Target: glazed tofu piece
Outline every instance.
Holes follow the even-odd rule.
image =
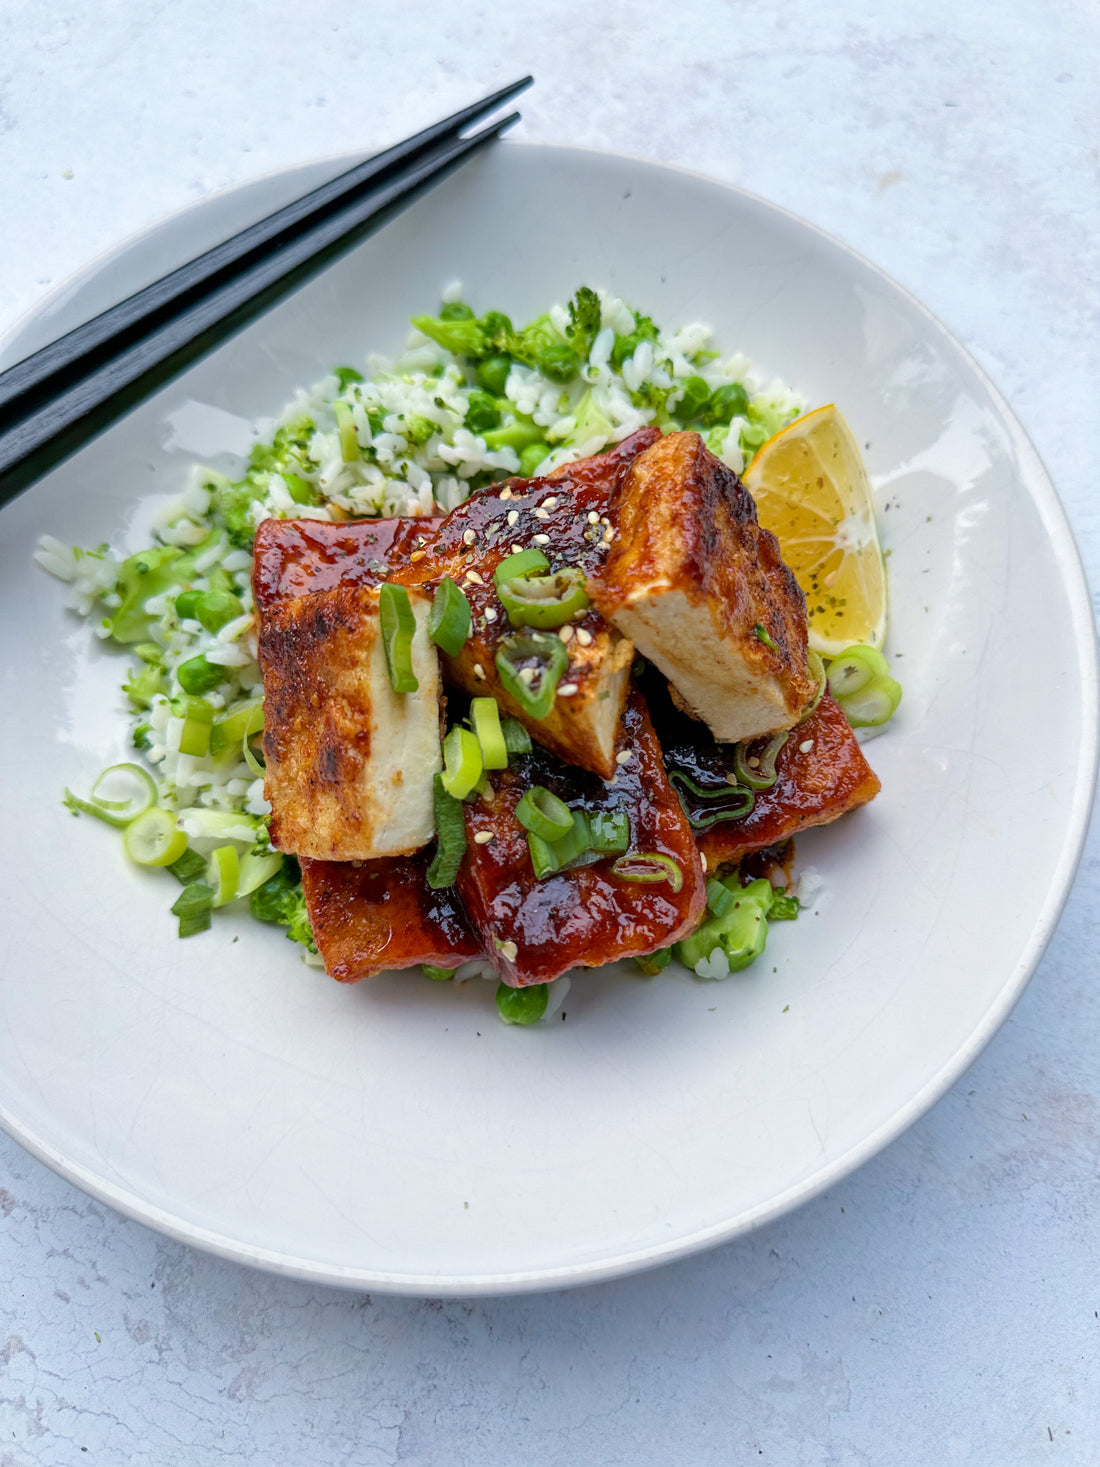
[[[776,783],[769,789],[756,792],[753,810],[742,818],[715,823],[696,836],[710,872],[739,863],[748,854],[775,846],[812,827],[825,825],[874,799],[881,787],[843,713],[827,691],[817,709],[791,733],[776,759]],[[654,694],[650,703],[671,777],[681,770],[703,789],[721,791],[734,775],[730,749],[714,742],[702,724],[685,716],[666,699]],[[700,800],[687,788],[682,797],[691,815],[706,818],[721,809],[721,799]]]
[[[479,954],[479,944],[452,890],[433,891],[427,883],[428,854],[422,852],[410,857],[355,863],[308,860],[301,861],[303,889],[314,938],[328,974],[340,982],[352,983],[386,970],[425,964],[452,969]]]
[[[491,800],[484,796],[466,806],[467,851],[454,886],[489,961],[506,984],[519,987],[552,981],[573,967],[592,967],[669,946],[694,928],[706,903],[705,878],[690,825],[666,776],[660,748],[643,697],[635,689],[628,700],[616,743],[616,775],[612,784],[565,765],[538,747],[491,777]],[[631,852],[657,854],[674,862],[682,875],[678,890],[666,880],[635,882],[615,875],[612,856],[536,880],[525,831],[514,815],[519,800],[533,784],[546,787],[571,807],[593,814],[623,812],[630,818]]]
[[[409,593],[416,624],[411,661],[419,685],[415,692],[395,693],[389,680],[380,621],[378,587],[343,582],[334,589],[272,601],[261,611],[259,655],[264,682],[265,795],[271,804],[270,837],[276,849],[319,860],[360,861],[408,854],[424,846],[434,835],[433,776],[440,768],[440,682],[437,654],[426,629],[431,599],[414,589]]]
[[[683,431],[661,439],[634,460],[612,494],[610,518],[615,532],[601,567],[590,580],[589,591],[600,613],[665,674],[684,710],[705,723],[717,741],[737,741],[786,729],[799,721],[816,688],[807,668],[806,610],[802,592],[781,558],[775,537],[759,526],[753,501],[736,475],[707,450],[698,434]]]

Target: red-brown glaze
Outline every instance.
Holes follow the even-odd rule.
[[[341,982],[355,982],[384,970],[403,968],[424,963],[451,969],[478,955],[480,946],[451,890],[433,891],[426,882],[427,854],[408,857],[357,863],[301,860],[303,890],[316,943],[328,974]]]
[[[781,844],[799,832],[831,821],[874,798],[882,786],[868,764],[845,716],[827,691],[816,711],[792,731],[776,760],[777,781],[771,789],[757,792],[753,810],[744,818],[719,823],[696,836],[711,872],[736,863],[748,853]],[[703,787],[721,788],[733,773],[733,746],[716,744],[703,725],[677,711],[668,699],[652,694],[654,714],[669,770],[681,769]],[[721,809],[721,801],[700,801],[686,791],[684,797],[694,815],[705,815]]]
[[[253,591],[260,617],[296,596],[326,592],[348,584],[375,586],[394,575],[394,567],[406,564],[410,555],[430,541],[441,522],[439,518],[401,518],[334,523],[315,520],[263,520],[257,528],[254,545]]]
[[[561,763],[539,749],[493,777],[493,802],[482,799],[466,807],[468,849],[455,887],[491,962],[505,982],[518,987],[552,981],[570,968],[595,966],[671,944],[693,928],[705,907],[705,879],[689,825],[665,775],[660,749],[642,696],[634,690],[626,706],[618,747],[632,757],[617,769],[614,786]],[[536,881],[524,832],[515,817],[515,808],[525,789],[541,783],[572,807],[594,811],[627,810],[631,823],[631,851],[667,854],[681,867],[684,880],[677,894],[668,883],[639,884],[619,880],[611,874],[612,858]],[[499,946],[514,941],[517,958],[510,960]],[[476,844],[477,833],[492,832],[490,844]]]

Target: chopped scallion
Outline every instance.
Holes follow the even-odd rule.
[[[616,860],[611,867],[612,874],[621,880],[637,883],[650,883],[667,882],[675,894],[681,890],[683,883],[683,871],[674,859],[661,853],[632,853]]]
[[[590,605],[583,571],[575,567],[568,567],[546,576],[517,576],[497,581],[498,595],[513,626],[531,626],[543,630],[561,627]]]
[[[549,561],[543,552],[535,547],[530,547],[506,557],[500,562],[493,574],[494,585],[499,589],[502,584],[520,577],[532,575],[549,569]]]
[[[437,839],[437,849],[427,872],[427,883],[433,890],[453,886],[466,850],[465,816],[461,801],[450,796],[444,787],[442,776],[436,773],[433,783],[434,816]]]
[[[457,724],[449,732],[443,742],[444,769],[440,777],[446,793],[454,799],[461,800],[475,789],[482,775],[483,764],[480,744],[475,734]]]
[[[416,627],[416,621],[407,589],[403,586],[387,583],[381,587],[379,603],[380,622],[387,668],[391,685],[396,693],[414,692],[419,688],[419,683],[412,666],[412,648]]]
[[[109,766],[97,778],[86,801],[66,789],[64,803],[69,809],[89,814],[117,828],[124,828],[140,815],[154,806],[157,798],[157,786],[150,774],[142,767],[131,762]]]
[[[501,724],[498,707],[495,697],[473,697],[470,706],[471,723],[481,748],[482,762],[484,770],[500,770],[508,768],[508,750]]]
[[[434,643],[450,656],[457,656],[468,638],[471,624],[471,611],[469,603],[461,588],[449,577],[443,577],[434,595],[428,623],[429,635]]]
[[[533,786],[524,793],[515,808],[515,817],[523,828],[543,840],[552,843],[573,829],[572,813],[566,804],[545,787]]]
[[[155,806],[146,810],[126,826],[123,836],[125,853],[137,864],[148,866],[170,866],[182,856],[187,848],[187,836],[178,828],[176,816],[173,812]]]
[[[343,463],[359,462],[362,457],[355,424],[350,405],[346,401],[338,400],[333,405]]]
[[[568,652],[558,637],[546,634],[515,634],[504,639],[495,657],[495,664],[503,687],[531,718],[544,720],[553,708],[557,686],[569,662]]]

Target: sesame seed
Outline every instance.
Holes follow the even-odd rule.
[[[577,628],[576,635],[578,643],[583,646],[590,646],[594,639],[592,633],[585,628]]]
[[[505,959],[510,962],[514,962],[518,954],[518,948],[514,941],[509,940],[504,942],[497,942],[498,950]]]
[[[545,509],[540,507],[533,510],[532,512],[535,518],[545,521],[549,519],[549,514]]]
[[[578,690],[578,685],[575,683],[568,682],[560,684],[557,690],[558,696],[565,697],[573,696]]]
[[[545,534],[536,534],[533,538],[534,544],[544,545],[550,543],[550,537]]]
[[[481,680],[485,680],[485,673],[483,668],[480,663],[475,663],[473,669],[475,677]]]
[[[482,577],[477,571],[471,569],[466,572],[466,582],[478,585],[484,585],[484,581]]]
[[[598,513],[594,511],[588,513],[587,519],[589,524],[596,525],[600,523],[600,517]]]
[[[603,543],[609,545],[615,540],[615,531],[610,527],[606,529],[602,538]]]
[[[507,516],[507,523],[510,527],[515,525],[518,521],[519,517],[519,511],[512,509]]]
[[[567,645],[574,636],[574,629],[570,624],[565,624],[559,630],[558,635],[561,642]]]
[[[706,854],[700,851],[700,858],[701,868],[704,873],[706,873],[708,866]]]
[[[471,528],[467,528],[463,534],[463,542],[468,546],[475,544],[476,536],[475,531]]]
[[[604,516],[601,521],[606,527],[610,528],[611,523],[608,517]]]
[[[623,765],[631,760],[633,751],[629,750],[621,750],[616,755],[616,764]]]
[[[799,744],[799,751],[804,754],[808,753],[814,748],[814,741],[811,739],[806,739]]]
[[[541,507],[543,510],[548,511],[555,509],[558,504],[558,498],[555,496],[549,496],[543,503]]]
[[[486,845],[494,839],[494,831],[483,830],[476,833],[474,837],[474,842],[479,845]]]
[[[758,768],[760,763],[759,757],[753,756],[748,759],[747,763],[750,768]]]
[[[511,547],[511,552],[514,554],[518,554],[522,553],[523,547],[518,544],[513,544]]]
[[[486,621],[492,623],[496,621],[498,616],[497,610],[493,607],[490,606],[485,609],[484,616]]]
[[[499,500],[508,500],[513,498],[513,492],[511,488],[506,485],[501,491],[499,495]]]
[[[528,667],[520,670],[518,674],[519,679],[528,687],[533,683],[536,676],[536,669]]]
[[[423,550],[415,550],[410,555],[410,561],[415,562],[419,561],[425,558],[427,554],[427,552]]]

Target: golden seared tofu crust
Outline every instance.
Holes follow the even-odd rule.
[[[420,686],[416,692],[395,694],[389,680],[379,620],[379,588],[349,584],[317,594],[299,596],[269,607],[262,617],[259,650],[264,683],[265,794],[271,805],[270,838],[277,849],[320,860],[350,861],[408,854],[427,844],[434,832],[432,778],[440,768],[440,686],[437,654],[426,632],[430,600],[413,589],[409,593],[417,623],[411,661]]]
[[[717,741],[737,741],[789,728],[798,721],[816,689],[807,667],[806,611],[802,592],[780,556],[776,538],[758,524],[754,502],[736,475],[708,451],[697,433],[681,432],[665,437],[637,457],[616,485],[610,516],[615,533],[602,565],[589,580],[589,592],[601,614],[665,674],[684,709],[706,723]]]

